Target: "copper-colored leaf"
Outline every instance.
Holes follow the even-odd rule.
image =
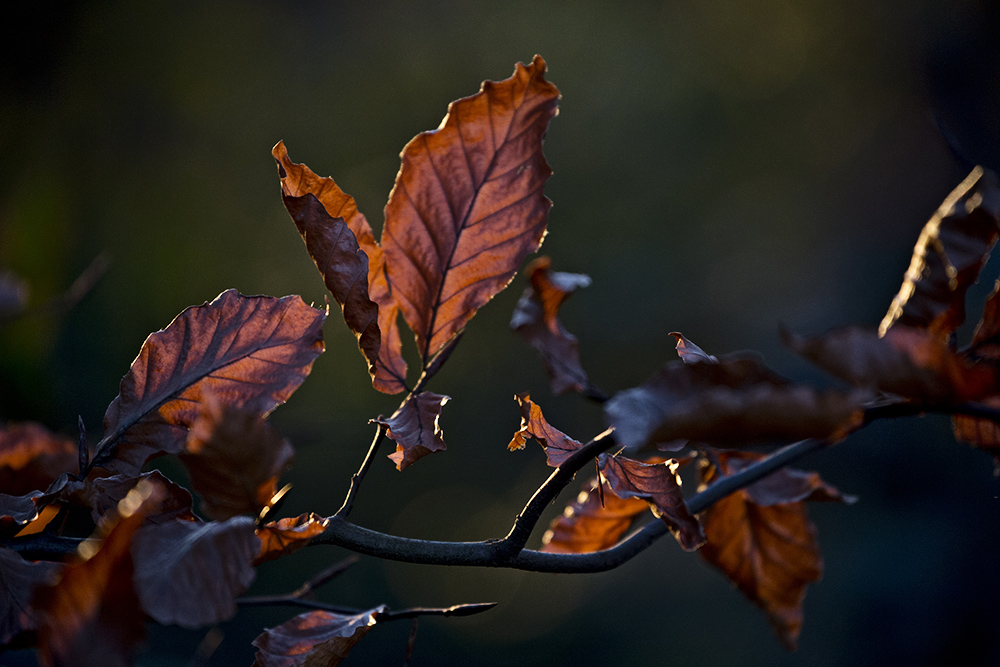
[[[135,588],[145,612],[159,623],[174,624],[189,628],[217,623],[231,618],[236,612],[235,600],[252,583],[255,573],[251,563],[261,547],[256,535],[253,518],[239,516],[223,522],[199,523],[180,521],[144,527],[136,534],[132,551],[135,562]]]
[[[312,538],[324,532],[330,520],[313,513],[309,513],[294,517],[285,518],[267,523],[257,529],[256,534],[261,542],[260,550],[254,561],[254,565],[273,560],[293,552],[307,545]]]
[[[667,525],[684,550],[691,551],[698,549],[705,541],[705,536],[698,519],[689,512],[681,490],[681,481],[676,473],[678,462],[671,460],[660,463],[646,463],[620,456],[611,456],[605,453],[598,456],[598,466],[614,494],[621,498],[639,498],[648,502],[656,515]]]
[[[548,210],[551,204],[541,191],[551,171],[542,153],[542,140],[550,119],[556,114],[559,91],[544,78],[546,64],[538,55],[529,66],[518,64],[512,77],[500,82],[484,81],[480,93],[453,102],[439,129],[419,134],[403,148],[401,167],[385,210],[386,220],[382,240],[392,292],[414,334],[424,366],[467,323],[474,313],[510,282],[525,256],[538,248],[544,235]]]
[[[637,516],[649,510],[649,504],[644,500],[633,497],[621,498],[611,492],[603,479],[604,493],[598,493],[597,480],[591,480],[572,503],[567,506],[562,514],[551,523],[550,527],[543,536],[541,551],[555,553],[585,553],[606,549],[615,545]]]
[[[55,434],[38,423],[27,422],[0,427],[0,492],[16,496],[26,494],[34,490],[43,490],[64,472],[75,472],[78,467],[78,448],[76,443],[69,439]]]
[[[210,519],[227,519],[240,514],[251,513],[256,514],[267,505],[276,492],[278,477],[288,466],[293,456],[292,447],[271,425],[256,414],[222,404],[209,393],[202,402],[203,411],[192,426],[185,449],[180,457],[190,475],[192,488],[202,497],[201,509]]]
[[[630,449],[661,443],[689,440],[725,444],[747,443],[757,441],[785,441],[809,438],[839,438],[860,424],[863,417],[860,392],[823,391],[807,386],[794,384],[770,370],[755,358],[731,357],[712,363],[686,364],[680,361],[672,362],[643,385],[617,394],[604,405],[606,418],[615,429],[618,441]]]
[[[927,403],[950,403],[976,400],[997,390],[997,371],[990,366],[969,364],[930,332],[897,324],[880,337],[874,331],[853,327],[841,328],[820,336],[806,337],[785,333],[785,341],[793,350],[833,375],[860,387],[880,390]]]
[[[402,470],[426,455],[446,449],[438,419],[442,408],[450,397],[426,391],[409,396],[390,418],[376,421],[388,428],[387,436],[397,443],[396,451],[387,458],[395,462],[398,470]]]
[[[823,567],[815,530],[807,514],[803,499],[842,500],[837,490],[816,478],[807,476],[806,485],[801,477],[794,475],[756,483],[754,490],[741,489],[712,505],[702,516],[707,542],[699,551],[707,561],[722,571],[748,598],[762,609],[786,646],[795,648],[802,624],[802,604],[808,583],[821,579]],[[719,452],[717,459],[724,475],[732,474],[760,458],[759,454],[744,452]],[[702,472],[704,482],[710,484],[718,478],[720,472],[713,466],[706,466]],[[783,499],[798,499],[798,502],[782,502]],[[758,504],[758,499],[767,501],[768,505]]]
[[[33,593],[36,587],[52,584],[63,566],[58,563],[25,561],[17,552],[0,546],[0,646],[7,644],[14,637],[21,632],[34,630],[37,626],[37,614],[31,605]]]
[[[134,536],[148,513],[157,511],[160,499],[159,488],[155,481],[143,480],[117,506],[118,519],[108,519],[102,526],[103,539],[84,543],[78,552],[84,561],[68,565],[56,585],[38,589],[34,605],[43,617],[39,625],[39,655],[43,666],[123,667],[131,663],[131,655],[135,646],[144,637],[145,623],[133,585],[133,559],[130,550]]]
[[[338,614],[320,610],[304,613],[274,628],[268,629],[254,640],[253,644],[258,650],[254,667],[333,667],[341,662],[376,622],[377,614],[385,610],[383,605],[356,615]]]
[[[558,308],[576,289],[590,285],[590,279],[587,275],[550,271],[551,261],[548,257],[538,257],[526,269],[531,281],[517,304],[509,326],[519,334],[540,354],[551,380],[551,391],[556,394],[572,391],[583,391],[589,384],[587,375],[580,362],[577,339],[563,327],[558,318]]]
[[[915,247],[903,284],[880,325],[879,331],[883,336],[892,326],[901,325],[927,330],[938,340],[944,342],[965,319],[965,300],[967,290],[976,280],[997,238],[1000,221],[1000,181],[994,172],[977,166],[945,200],[924,227]]]
[[[229,289],[210,303],[186,309],[166,328],[149,336],[122,382],[119,396],[111,403],[104,418],[105,436],[98,447],[94,463],[117,472],[136,474],[147,459],[166,453],[178,453],[183,447],[190,427],[201,412],[201,402],[208,391],[217,396],[222,402],[264,415],[289,398],[310,372],[314,359],[323,351],[322,324],[326,314],[305,304],[298,295],[279,298],[263,296],[246,297]]]
[[[518,403],[521,411],[521,425],[508,446],[508,450],[523,449],[528,438],[534,438],[545,450],[548,465],[552,467],[558,467],[577,450],[581,447],[581,443],[551,426],[545,419],[539,406],[530,400],[530,394],[524,393],[515,395],[515,399]]]
[[[701,362],[718,363],[718,358],[705,352],[679,332],[672,332],[668,334],[676,339],[676,350],[682,361],[686,363],[694,363]]]

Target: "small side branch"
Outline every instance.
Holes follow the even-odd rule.
[[[382,424],[378,424],[376,433],[365,458],[362,463],[357,473],[352,476],[348,493],[340,509],[335,513],[334,518],[346,518],[353,508],[355,498],[366,475],[376,455],[382,441],[385,437],[387,432],[387,427]]]

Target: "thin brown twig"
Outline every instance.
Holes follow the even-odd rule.
[[[349,489],[346,497],[342,505],[334,515],[334,518],[346,518],[350,513],[353,508],[356,496],[365,477],[375,457],[379,447],[382,441],[385,437],[388,429],[384,424],[377,424],[377,430],[369,449],[357,473],[352,476]]]

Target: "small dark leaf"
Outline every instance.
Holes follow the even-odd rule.
[[[446,449],[443,434],[438,422],[442,406],[451,399],[447,396],[425,391],[409,396],[389,419],[380,419],[375,422],[388,427],[387,436],[398,444],[396,451],[388,456],[396,465],[398,470],[402,470],[426,455]]]
[[[36,587],[53,584],[64,565],[58,563],[25,561],[17,552],[0,546],[0,646],[7,644],[14,637],[21,632],[35,630],[37,626],[37,615],[31,604],[33,593]]]
[[[686,363],[694,363],[701,362],[718,363],[718,358],[713,355],[705,353],[701,348],[690,341],[679,332],[672,332],[668,334],[676,339],[676,349],[679,356]]]
[[[521,425],[508,446],[508,450],[523,449],[528,438],[534,438],[545,450],[548,465],[552,467],[558,467],[577,450],[581,447],[581,443],[552,427],[545,419],[539,406],[532,402],[528,393],[523,393],[514,396],[521,409]]]
[[[0,428],[0,492],[14,496],[20,496],[35,490],[43,490],[63,473],[76,471],[77,459],[77,445],[70,439],[54,434],[38,423],[25,422]]]
[[[253,644],[258,650],[254,667],[333,667],[341,662],[376,622],[377,614],[385,610],[383,605],[356,615],[337,614],[320,610],[304,613],[274,628],[268,629],[254,640]]]
[[[648,511],[650,507],[646,501],[635,497],[621,498],[611,492],[603,493],[603,504],[596,480],[591,480],[572,503],[566,507],[562,515],[555,519],[543,536],[541,551],[555,553],[587,553],[606,549],[615,545],[636,517]],[[608,491],[606,482],[602,481],[604,488]]]
[[[5,539],[15,535],[25,526],[39,517],[39,504],[38,499],[45,495],[40,491],[33,491],[29,493],[19,496],[0,494],[0,539]]]
[[[307,545],[312,538],[323,533],[329,523],[329,519],[313,513],[309,513],[294,517],[285,518],[265,524],[257,529],[256,534],[261,542],[260,550],[254,561],[255,566],[263,562],[270,561],[291,553]]]

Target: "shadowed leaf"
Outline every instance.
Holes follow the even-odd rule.
[[[37,501],[44,493],[40,491],[33,491],[29,493],[19,496],[0,494],[0,539],[5,539],[14,536],[25,526],[37,518],[39,514]]]
[[[714,363],[686,364],[680,361],[670,363],[654,377],[638,387],[620,392],[604,405],[607,421],[615,428],[618,441],[628,448],[633,449],[656,443],[675,443],[674,450],[683,447],[686,440],[725,444],[739,444],[760,441],[790,441],[808,438],[833,439],[841,437],[862,423],[861,396],[858,392],[821,391],[811,387],[793,384],[769,369],[755,358],[729,357]]]
[[[20,632],[36,630],[37,624],[37,614],[31,605],[32,597],[36,587],[53,584],[63,566],[58,563],[25,561],[17,552],[0,546],[0,646],[6,644]]]
[[[556,114],[559,91],[543,77],[547,66],[539,55],[528,66],[518,63],[513,76],[501,82],[484,81],[480,93],[453,102],[439,129],[419,134],[403,148],[401,167],[385,210],[386,220],[382,240],[392,292],[414,334],[424,367],[479,309],[510,282],[525,256],[538,248],[544,235],[549,202],[541,190],[551,171],[541,151],[542,140],[550,119]]]
[[[718,363],[718,358],[705,352],[698,346],[693,343],[679,332],[672,332],[668,334],[676,339],[676,350],[682,361],[686,363],[706,362],[713,363]]]
[[[614,494],[621,498],[638,498],[648,502],[656,515],[667,525],[684,550],[691,551],[698,549],[705,541],[705,536],[698,519],[689,512],[681,490],[680,478],[675,474],[679,462],[671,460],[660,463],[645,463],[620,456],[611,456],[605,453],[598,456],[598,466]]]
[[[268,629],[254,640],[253,644],[258,650],[254,667],[332,667],[340,663],[376,622],[376,615],[384,610],[383,605],[356,615],[337,614],[320,610],[304,613],[274,628]]]
[[[343,220],[353,234],[360,249],[368,258],[367,297],[378,305],[377,327],[380,334],[380,345],[371,347],[372,336],[361,336],[358,343],[370,365],[374,362],[373,387],[382,393],[395,394],[404,391],[407,366],[401,354],[401,339],[398,326],[399,307],[391,295],[385,269],[385,255],[375,239],[368,221],[358,210],[354,199],[343,192],[331,178],[318,176],[305,165],[291,162],[283,142],[279,142],[271,152],[278,165],[283,197],[303,197],[310,193],[317,198],[330,217]],[[325,277],[326,272],[320,262],[326,265],[326,257],[309,250],[309,239],[304,236],[308,251]],[[323,225],[306,227],[306,234],[315,233],[323,237],[331,235],[331,230]],[[375,359],[370,355],[374,352],[378,355]]]
[[[604,480],[604,494],[598,493],[597,480],[592,480],[569,506],[554,520],[543,536],[541,551],[553,553],[585,553],[607,549],[615,545],[637,516],[649,510],[647,501],[635,497],[621,498],[611,492]]]
[[[402,470],[426,455],[446,449],[443,434],[438,422],[442,407],[449,401],[450,397],[429,392],[421,392],[408,397],[390,418],[374,420],[388,428],[387,436],[398,444],[395,452],[387,457],[396,464],[398,470]]]
[[[539,442],[545,451],[548,465],[552,467],[558,467],[577,450],[581,447],[581,443],[571,438],[562,432],[548,424],[543,415],[540,407],[531,401],[529,393],[515,394],[515,399],[519,404],[521,412],[521,425],[508,446],[508,450],[523,449],[528,438],[532,438]]]
[[[78,446],[70,439],[54,434],[38,423],[26,422],[0,428],[0,492],[15,496],[23,495],[35,490],[44,490],[62,473],[78,471]]]
[[[254,521],[248,517],[235,517],[223,522],[198,523],[181,521],[145,527],[137,532],[132,550],[135,563],[135,588],[145,612],[159,623],[191,628],[218,623],[232,617],[236,612],[235,599],[246,590],[255,577],[251,563],[261,547],[256,535]]]
[[[293,552],[307,545],[312,538],[322,533],[329,523],[329,519],[320,516],[314,513],[309,513],[294,517],[285,518],[265,524],[256,530],[256,534],[261,542],[260,550],[254,561],[254,565],[273,560]]]
[[[820,336],[806,337],[784,333],[785,342],[791,349],[831,374],[859,387],[887,392],[927,403],[951,403],[975,400],[996,391],[997,377],[995,369],[986,365],[970,365],[949,348],[945,342],[922,330],[896,324],[881,338],[873,331],[852,327],[841,328]]]
[[[551,389],[553,393],[560,394],[570,391],[583,391],[589,384],[587,375],[580,362],[577,339],[563,327],[558,318],[558,308],[576,289],[590,285],[590,278],[582,274],[549,271],[552,261],[547,257],[539,257],[527,267],[530,282],[517,304],[509,326],[524,338],[540,355],[551,379]]]
[[[255,414],[222,404],[209,393],[202,402],[203,410],[191,429],[185,450],[180,456],[191,477],[191,486],[202,497],[201,510],[211,519],[227,519],[240,514],[251,513],[256,514],[269,503],[276,491],[278,477],[289,465],[293,457],[293,448],[270,424]]]
[[[977,167],[945,200],[924,227],[915,247],[903,284],[879,327],[879,333],[883,335],[896,325],[925,329],[937,340],[944,342],[965,319],[965,300],[967,290],[976,280],[997,238],[1000,221],[1000,182],[994,172]]]
[[[323,350],[321,326],[326,314],[305,304],[298,295],[279,298],[261,296],[245,297],[229,289],[210,303],[186,309],[165,329],[149,336],[122,382],[119,396],[110,404],[104,419],[106,435],[99,445],[94,464],[118,472],[136,474],[147,459],[166,453],[178,453],[183,447],[190,428],[201,412],[201,403],[207,391],[213,393],[221,402],[264,415],[289,398],[309,373],[314,360]]]

